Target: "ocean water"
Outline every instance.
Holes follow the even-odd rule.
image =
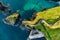
[[[1,2],[3,2],[5,5],[8,5],[10,9],[11,8],[12,12],[13,13],[16,12],[17,10],[19,10],[20,15],[21,14],[21,18],[23,20],[26,19],[28,20],[31,19],[31,17],[34,12],[42,10],[43,8],[38,8],[42,6],[45,6],[46,8],[51,8],[58,5],[58,4],[54,2],[50,3],[44,0],[0,0]],[[29,33],[27,30],[21,30],[21,28],[19,26],[11,26],[11,25],[8,25],[3,22],[3,20],[5,17],[8,16],[8,14],[0,12],[0,40],[27,40],[27,37],[28,37]],[[28,6],[28,4],[31,6]],[[35,7],[35,5],[38,5]],[[39,7],[36,7],[39,6]],[[31,3],[31,5],[30,4]],[[32,5],[32,4],[34,4]],[[27,6],[26,6],[27,5]],[[34,5],[34,6],[33,5]],[[11,13],[10,14],[11,14]]]

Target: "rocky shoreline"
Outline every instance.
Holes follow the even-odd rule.
[[[18,21],[19,23],[20,14],[19,13],[15,13],[9,16],[4,19],[3,18],[3,22],[9,25],[15,25]]]

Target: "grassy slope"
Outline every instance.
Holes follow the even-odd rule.
[[[60,40],[59,36],[60,38],[60,29],[51,29],[43,25],[39,25],[41,26],[36,26],[37,29],[41,29],[41,30],[45,35],[46,33],[46,38],[47,36],[48,40],[52,40],[50,39],[49,38],[49,34],[52,39],[53,40]],[[51,17],[46,21],[49,23],[53,23],[55,20],[56,16],[51,16],[54,14],[50,13],[48,16],[50,15]],[[58,8],[57,11],[58,12],[60,12],[60,10]],[[45,14],[41,15],[42,16]],[[51,11],[53,11],[52,9]],[[59,13],[57,13],[57,14],[58,14]],[[47,17],[47,14],[46,15]],[[46,18],[45,17],[45,19],[46,19]],[[52,18],[52,19],[51,20],[51,18]],[[40,24],[41,24],[41,23],[40,22]]]
[[[51,29],[45,26],[45,27],[41,25],[40,26],[36,26],[37,29],[41,29],[41,30],[46,36],[48,40],[51,40],[52,39],[53,40],[60,40],[60,38],[58,38],[60,34],[60,29]],[[49,38],[49,36],[50,34],[51,39]],[[48,34],[48,33],[49,33],[49,34]]]

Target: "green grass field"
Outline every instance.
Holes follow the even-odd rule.
[[[36,29],[41,29],[41,30],[45,35],[47,39],[48,40],[60,40],[60,29],[59,28],[55,29],[51,29],[41,23],[40,24],[39,26],[35,26]],[[48,21],[49,23],[53,21]]]

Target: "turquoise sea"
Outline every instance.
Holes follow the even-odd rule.
[[[12,12],[13,13],[17,11],[18,9],[20,14],[21,14],[21,18],[22,20],[27,19],[29,20],[34,12],[42,10],[45,8],[49,9],[47,8],[54,8],[52,7],[59,5],[57,3],[53,2],[49,2],[45,0],[0,0],[2,2],[6,5],[7,5],[11,8]],[[0,40],[27,40],[28,34],[29,36],[29,32],[26,30],[20,30],[22,29],[18,26],[13,26],[5,24],[2,20],[7,16],[8,16],[8,14],[0,12]],[[11,14],[11,13],[10,12],[10,14]]]

